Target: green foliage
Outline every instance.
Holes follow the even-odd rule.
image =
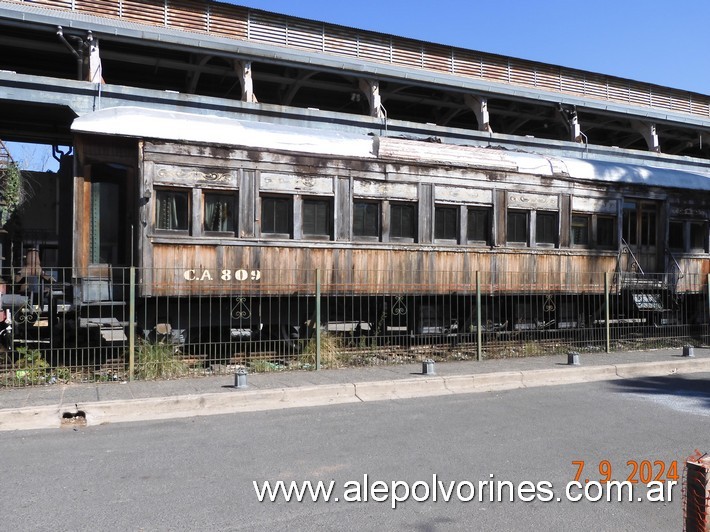
[[[176,352],[175,346],[169,344],[142,342],[137,347],[135,353],[135,374],[137,378],[144,380],[166,379],[184,376],[189,373],[189,364],[181,358],[179,353]]]
[[[0,172],[0,181],[1,199],[0,203],[4,204],[2,211],[2,215],[0,219],[0,227],[6,224],[12,214],[22,202],[22,186],[23,184],[22,173],[16,163],[12,162],[5,169]]]
[[[285,367],[281,365],[262,359],[256,359],[249,362],[249,367],[251,371],[255,373],[281,371],[285,369]]]
[[[71,370],[67,367],[61,366],[54,369],[53,374],[57,380],[66,383],[71,380]]]
[[[40,384],[46,382],[48,372],[49,364],[42,356],[40,350],[31,350],[25,347],[16,349],[21,356],[15,363],[13,367],[14,371],[14,376],[18,383],[31,384]]]

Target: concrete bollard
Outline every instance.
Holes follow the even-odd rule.
[[[694,348],[692,345],[688,345],[683,347],[683,355],[681,356],[688,357],[694,357]]]
[[[247,370],[244,368],[239,368],[235,373],[235,382],[234,386],[239,389],[248,387],[247,380]]]
[[[577,352],[569,352],[568,355],[568,365],[580,366],[579,356],[579,353]]]
[[[425,359],[422,363],[422,374],[427,375],[435,375],[434,361],[430,359]]]

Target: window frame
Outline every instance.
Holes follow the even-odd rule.
[[[557,247],[559,244],[560,235],[559,222],[559,214],[557,211],[535,210],[535,247],[546,247],[550,248]],[[545,231],[546,227],[541,227],[541,223],[546,220],[552,221],[552,239],[550,240],[541,241],[541,237],[540,233]]]
[[[492,207],[476,206],[468,206],[466,209],[467,222],[466,220],[466,243],[469,244],[490,246],[492,241],[492,229],[493,211]],[[470,230],[472,221],[475,217],[471,213],[482,213],[486,215],[484,233],[485,239],[483,240],[475,239],[471,238]]]
[[[192,227],[192,189],[181,187],[171,187],[157,186],[153,188],[155,197],[154,206],[154,213],[153,226],[156,233],[164,234],[185,235],[190,235]],[[171,194],[179,194],[185,198],[185,209],[184,218],[185,227],[174,229],[159,226],[160,207],[160,203],[159,199],[161,195],[166,193]]]
[[[508,209],[506,213],[506,228],[505,226],[506,245],[519,247],[524,246],[530,246],[530,223],[531,211],[522,209]],[[525,240],[511,240],[511,216],[522,216],[523,218],[525,231]]]
[[[668,239],[667,243],[669,250],[682,253],[686,253],[686,240],[685,236],[686,232],[686,220],[674,219],[670,219],[668,223]],[[679,225],[680,232],[680,246],[672,245],[671,235],[677,233],[672,231],[672,227],[675,224]]]
[[[333,240],[334,230],[334,209],[332,197],[316,196],[309,196],[301,198],[301,209],[300,232],[301,238],[307,240]],[[326,209],[326,223],[325,232],[306,232],[306,210],[308,205],[325,205]],[[316,218],[314,218],[314,229],[316,229],[318,212],[316,212]]]
[[[389,229],[388,236],[389,240],[394,242],[413,243],[417,243],[418,231],[419,231],[418,224],[419,223],[416,203],[410,202],[390,202],[389,207]],[[396,236],[392,234],[394,216],[393,215],[395,209],[400,209],[405,208],[411,210],[412,218],[411,236]]]
[[[434,242],[441,243],[457,244],[459,239],[460,227],[460,209],[458,205],[444,204],[434,204]],[[449,214],[453,213],[453,223],[454,225],[452,234],[446,234],[442,236],[438,235],[440,214]],[[449,220],[444,220],[445,225],[444,229],[452,229],[446,225]]]
[[[572,212],[570,220],[570,247],[579,248],[591,248],[593,245],[592,235],[593,215],[588,213],[576,213]],[[580,243],[575,242],[574,235],[575,227],[579,227],[579,224],[575,225],[575,218],[585,220],[585,229],[586,237],[584,242]]]
[[[202,218],[201,222],[203,234],[207,236],[235,236],[239,234],[239,200],[237,191],[229,191],[210,189],[202,189]],[[228,229],[223,231],[210,229],[206,226],[207,218],[208,197],[215,197],[218,196],[231,199],[231,204],[232,212],[230,217],[231,221],[232,229]]]
[[[353,205],[351,225],[352,236],[353,240],[374,242],[382,240],[382,205],[381,201],[356,198],[353,201]],[[359,205],[371,206],[375,208],[376,220],[376,235],[356,234],[356,210]]]
[[[708,222],[703,220],[687,220],[688,230],[688,246],[687,253],[708,253]],[[693,240],[693,226],[700,226],[703,237],[702,247],[695,247]]]
[[[259,232],[262,238],[277,239],[293,239],[294,223],[294,218],[293,214],[294,204],[294,198],[292,195],[266,194],[261,195],[259,204],[260,208],[260,221]],[[265,201],[282,201],[286,203],[288,207],[286,210],[288,215],[287,224],[288,232],[267,231],[264,229],[265,211]]]
[[[617,250],[619,245],[618,238],[619,216],[612,214],[595,214],[593,217],[594,230],[593,231],[593,244],[596,249],[609,250]],[[601,220],[607,220],[611,222],[611,235],[612,239],[610,243],[602,243],[600,240],[600,230],[599,228]]]

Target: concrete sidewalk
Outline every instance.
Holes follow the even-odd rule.
[[[79,423],[88,425],[145,420],[153,420],[296,407],[492,391],[536,386],[557,385],[592,381],[647,377],[710,371],[710,348],[694,348],[694,358],[682,357],[683,350],[679,348],[646,351],[580,354],[580,366],[567,365],[567,355],[558,355],[494,360],[439,363],[435,365],[436,375],[422,375],[422,364],[309,371],[274,372],[248,375],[248,388],[234,388],[234,375],[210,376],[163,381],[113,382],[39,386],[0,390],[0,430],[53,428]]]

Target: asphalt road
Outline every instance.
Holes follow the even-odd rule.
[[[153,422],[0,433],[0,530],[532,530],[683,530],[681,484],[671,489],[671,502],[569,502],[565,496],[565,485],[577,475],[577,462],[585,461],[580,479],[600,480],[610,467],[613,480],[627,480],[636,461],[640,478],[643,461],[648,461],[654,477],[678,460],[680,477],[685,458],[696,450],[710,451],[710,374],[605,382],[395,401],[387,401]],[[486,489],[483,501],[459,502],[455,494],[450,502],[409,500],[392,509],[392,501],[344,502],[346,489],[355,487],[352,481],[363,483],[367,473],[369,486],[378,481],[432,482],[434,473],[446,488],[454,480],[464,498],[471,495],[466,480],[478,491],[479,481],[548,482],[552,485],[550,501],[489,502]],[[340,502],[258,502],[252,481],[335,481],[334,494]],[[417,496],[423,498],[425,486],[419,484]],[[647,491],[639,487],[633,498]]]

